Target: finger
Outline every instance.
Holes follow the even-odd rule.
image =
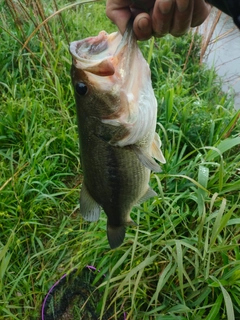
[[[186,33],[190,27],[192,22],[193,9],[194,5],[194,1],[190,0],[176,0],[176,2],[172,25],[169,31],[173,36],[180,36]]]
[[[149,39],[152,35],[152,31],[151,20],[150,16],[146,13],[143,12],[143,13],[138,14],[134,20],[133,25],[133,29],[137,39],[141,40],[145,40]]]
[[[164,36],[165,34],[169,33],[170,28],[171,28],[174,10],[174,4],[173,0],[156,0],[155,6],[154,6],[152,14],[152,25],[154,34],[158,37]]]
[[[211,10],[211,5],[207,3],[203,0],[195,0],[194,2],[194,6],[192,20],[191,27],[195,27],[203,23],[208,16]]]
[[[120,32],[123,34],[126,29],[127,24],[132,14],[129,6],[130,2],[129,0],[125,0],[121,1],[121,5],[119,5],[119,1],[108,0],[106,4],[106,14],[109,19],[113,21],[117,26]]]
[[[179,12],[186,12],[189,7],[189,6],[192,2],[193,4],[195,0],[191,1],[193,0],[176,0],[176,6]]]

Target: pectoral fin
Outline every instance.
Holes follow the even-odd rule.
[[[153,139],[152,145],[152,149],[151,147],[152,152],[152,156],[160,162],[164,164],[166,163],[166,161],[164,157],[160,148],[162,144],[159,136],[155,131],[154,141]]]
[[[99,219],[101,208],[96,201],[92,198],[87,189],[84,182],[83,182],[81,191],[80,196],[80,212],[84,219],[88,221],[96,221]]]
[[[141,163],[146,167],[154,172],[161,172],[161,168],[151,156],[146,152],[142,149],[138,147],[133,145],[134,146],[131,146],[132,149],[135,153]]]

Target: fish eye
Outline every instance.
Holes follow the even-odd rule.
[[[86,94],[88,90],[87,85],[86,87],[85,83],[81,82],[77,83],[76,83],[75,87],[76,91],[79,95],[83,95],[82,96]]]

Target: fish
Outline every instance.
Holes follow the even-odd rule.
[[[80,213],[86,221],[98,221],[102,208],[107,216],[107,237],[111,249],[117,248],[124,242],[126,227],[137,225],[129,216],[133,206],[157,195],[155,191],[149,187],[150,171],[160,172],[161,168],[158,162],[164,164],[166,161],[161,150],[161,140],[155,131],[157,114],[157,103],[152,86],[150,69],[140,50],[131,26],[128,27],[123,35],[118,32],[108,33],[102,30],[97,36],[88,38],[70,43],[70,51],[72,58],[71,78],[76,102],[81,164],[83,175],[83,181],[80,193]]]

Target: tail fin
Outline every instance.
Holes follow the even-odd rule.
[[[125,237],[125,226],[120,226],[114,227],[108,224],[107,225],[107,235],[109,243],[109,244],[112,250],[113,249],[119,247],[122,243]]]

